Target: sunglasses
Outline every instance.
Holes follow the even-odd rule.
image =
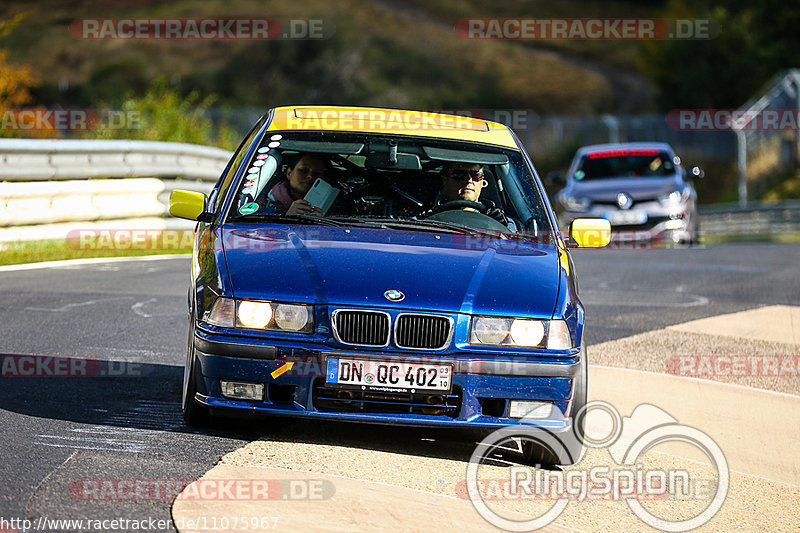
[[[470,180],[478,182],[482,180],[484,176],[483,170],[454,170],[450,172],[449,177],[457,181],[464,182]]]

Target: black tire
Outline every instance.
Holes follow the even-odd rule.
[[[570,457],[561,459],[556,451],[537,445],[530,441],[522,441],[522,447],[523,455],[526,463],[530,465],[571,465],[577,463],[581,456],[585,433],[585,408],[588,396],[588,364],[585,347],[580,354],[579,370],[577,375],[574,396],[569,415],[572,420],[572,433],[567,435],[561,440],[565,449]]]
[[[185,365],[182,398],[182,413],[184,420],[188,426],[201,427],[205,427],[211,425],[211,417],[209,409],[199,404],[195,400],[195,396],[197,392],[197,365],[194,346],[194,340],[195,314],[193,310],[190,312],[189,327],[189,333]]]
[[[700,246],[699,227],[699,221],[697,215],[695,215],[695,221],[694,226],[691,237],[690,244],[693,246]]]

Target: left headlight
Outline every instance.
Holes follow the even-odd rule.
[[[477,316],[472,318],[469,340],[470,344],[499,345],[527,347],[539,347],[556,350],[564,350],[572,347],[572,342],[566,322],[562,320],[544,320]]]
[[[216,326],[263,330],[308,333],[312,333],[314,329],[314,314],[312,305],[283,303],[255,300],[238,300],[220,297],[215,302],[210,311],[203,317],[203,321]]]
[[[236,327],[251,329],[262,329],[276,331],[284,331],[309,333],[313,331],[313,307],[309,305],[280,303],[267,301],[239,300],[236,306]]]

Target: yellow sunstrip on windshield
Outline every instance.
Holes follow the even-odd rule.
[[[460,116],[425,112],[377,108],[308,106],[300,108],[284,107],[275,109],[269,130],[319,130],[393,134],[478,142],[513,148],[518,148],[512,135],[505,125],[480,119]]]

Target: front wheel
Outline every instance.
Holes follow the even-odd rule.
[[[557,438],[561,441],[563,451],[566,451],[569,457],[559,457],[558,450],[552,450],[547,446],[528,440],[523,440],[522,449],[526,464],[555,465],[569,465],[577,463],[581,457],[585,432],[586,407],[588,392],[588,364],[585,347],[580,354],[579,370],[575,378],[575,388],[568,416],[572,420],[571,431]]]
[[[184,420],[188,426],[194,426],[199,427],[208,426],[211,421],[211,417],[209,409],[199,404],[195,401],[195,396],[197,392],[197,382],[198,376],[196,370],[197,365],[194,344],[194,326],[195,316],[192,310],[190,318],[189,334],[187,346],[187,351],[184,372],[182,400],[182,413]]]

